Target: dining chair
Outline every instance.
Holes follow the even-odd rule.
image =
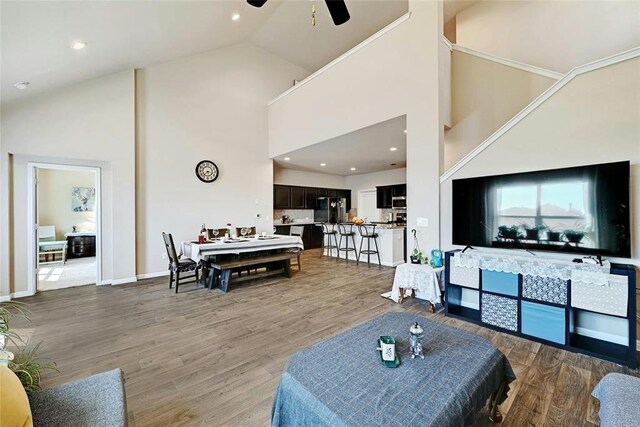
[[[218,235],[216,236],[215,237],[213,233],[214,229],[207,229],[207,236],[209,240],[211,240],[215,238],[220,238],[226,235],[227,228],[218,228]]]
[[[254,226],[250,227],[236,227],[236,234],[239,238],[241,236],[241,232],[242,228],[246,228],[249,229],[247,234],[245,235],[250,236],[255,236],[256,234],[256,227]]]
[[[181,258],[177,253],[171,233],[162,233],[167,254],[169,258],[170,284],[169,288],[171,289],[175,278],[175,293],[178,293],[178,288],[180,284],[180,274],[185,273],[189,274],[193,272],[193,276],[187,276],[184,278],[189,278],[194,277],[196,283],[200,281],[199,272],[201,265],[198,263],[188,258]],[[192,283],[190,281],[186,283]]]
[[[291,226],[290,229],[290,235],[293,236],[297,236],[301,238],[303,237],[304,231],[304,226]],[[289,251],[296,254],[298,271],[302,270],[301,269],[301,260],[300,262],[302,250],[298,248],[296,248]]]

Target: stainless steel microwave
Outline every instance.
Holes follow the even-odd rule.
[[[402,196],[403,197],[393,197],[392,200],[392,208],[395,209],[406,209],[407,207],[406,201],[406,197]]]

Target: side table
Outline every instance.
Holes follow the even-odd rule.
[[[391,299],[398,303],[402,303],[407,290],[411,290],[411,294],[414,295],[416,291],[423,293],[430,304],[429,312],[435,312],[435,305],[441,303],[441,294],[440,277],[444,267],[434,268],[427,264],[415,264],[408,263],[397,266],[391,295]]]

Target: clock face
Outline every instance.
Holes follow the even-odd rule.
[[[203,160],[197,164],[195,171],[198,178],[202,181],[208,183],[215,181],[217,179],[219,171],[217,166],[211,161],[207,160]]]

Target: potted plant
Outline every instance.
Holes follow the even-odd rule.
[[[525,238],[528,240],[540,240],[539,238],[539,234],[544,228],[543,226],[539,226],[527,224],[523,224],[523,227],[525,231]]]
[[[428,259],[420,249],[419,244],[417,237],[417,231],[413,228],[412,231],[414,242],[414,247],[413,251],[410,256],[411,264],[424,264],[428,262]]]
[[[498,236],[502,238],[516,240],[523,237],[520,233],[519,231],[519,227],[517,226],[512,226],[508,227],[503,225],[504,226],[499,226],[498,231],[499,231]]]
[[[43,361],[38,358],[37,353],[41,343],[29,348],[18,334],[10,330],[10,323],[12,318],[17,316],[29,320],[29,312],[23,303],[15,301],[0,303],[0,364],[7,366],[18,376],[26,391],[40,390],[40,373],[44,370],[57,370],[55,364]],[[9,343],[13,344],[17,350],[16,354],[6,349],[6,347]]]
[[[26,391],[30,392],[40,390],[41,371],[50,370],[59,371],[54,363],[40,359],[37,355],[41,342],[30,348],[26,345],[20,348],[18,352],[9,364],[9,368],[13,371],[20,380]]]
[[[585,235],[585,233],[581,231],[573,230],[565,230],[563,233],[564,237],[566,238],[569,243],[579,244],[581,242]]]
[[[552,227],[546,225],[543,227],[547,230],[546,235],[548,241],[553,242],[559,242],[561,233]]]

